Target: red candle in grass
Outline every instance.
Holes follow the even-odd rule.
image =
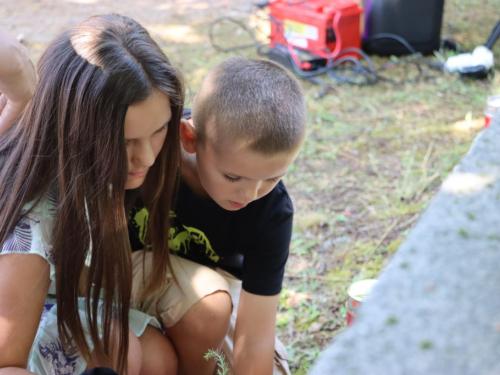
[[[365,280],[361,280],[354,283],[350,286],[348,290],[347,311],[347,326],[351,325],[354,321],[356,316],[357,310],[362,303],[366,300],[375,284],[376,284],[378,280],[372,279],[367,279]]]
[[[485,128],[487,128],[495,115],[495,114],[500,112],[500,95],[495,95],[487,98],[484,112],[485,116]]]

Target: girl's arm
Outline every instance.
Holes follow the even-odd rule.
[[[28,50],[23,46],[4,28],[0,26],[0,136],[9,129],[20,114],[33,95],[37,86],[38,78],[35,65],[29,56]]]
[[[0,371],[0,375],[32,375],[35,374],[31,372],[24,369],[12,367],[7,367],[9,368],[1,368]]]
[[[47,261],[40,256],[32,254],[0,254],[0,375],[15,375],[32,374],[26,370],[30,351],[39,325],[45,301],[50,284],[49,265]]]

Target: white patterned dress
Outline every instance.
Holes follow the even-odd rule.
[[[87,365],[84,359],[77,351],[69,352],[62,347],[57,330],[57,313],[55,293],[55,271],[51,254],[51,237],[54,208],[51,198],[43,200],[27,215],[18,223],[3,245],[0,255],[11,254],[17,254],[38,255],[46,259],[50,266],[50,275],[51,283],[36,336],[29,355],[28,370],[41,375],[60,375],[79,374],[86,370]],[[148,324],[160,329],[158,319],[131,308],[129,322],[130,328],[138,337],[142,334]],[[85,298],[78,298],[80,316],[85,332],[87,332],[87,321],[85,315]],[[93,350],[93,345],[88,334],[87,341],[91,350]],[[24,213],[31,205],[27,204]]]

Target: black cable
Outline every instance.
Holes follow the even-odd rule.
[[[453,51],[457,53],[465,53],[465,51],[459,46],[458,42],[452,39],[445,37],[441,40],[439,52],[443,55],[444,55],[446,49]]]
[[[351,47],[341,50],[338,56],[340,56],[344,55],[348,53],[357,53],[361,55],[367,63],[369,68],[368,69],[371,75],[373,83],[374,82],[375,82],[377,78],[376,72],[372,59],[363,51],[357,48]]]
[[[493,46],[497,40],[500,36],[500,20],[494,28],[485,46],[489,49],[491,50]]]
[[[326,73],[328,77],[333,79],[339,84],[348,84],[360,86],[374,85],[378,80],[395,84],[414,83],[422,79],[424,73],[422,63],[433,69],[442,70],[443,64],[434,62],[424,58],[403,38],[394,34],[382,33],[372,36],[366,43],[381,39],[395,39],[406,47],[411,54],[410,57],[388,62],[376,69],[372,60],[365,52],[357,48],[351,47],[341,50],[339,54],[333,57],[329,49],[325,47],[326,62],[324,67],[320,67],[314,70],[303,70],[297,63],[288,50],[288,46],[277,44],[273,47],[273,52],[282,56],[290,65],[295,73],[304,80],[322,86],[318,97],[325,95],[328,84],[318,76]],[[262,43],[257,40],[253,32],[242,22],[229,17],[221,17],[211,23],[209,30],[209,37],[212,45],[218,52],[228,52],[255,47],[260,55],[269,56],[269,50],[263,49],[269,47],[269,43]],[[245,31],[253,41],[252,43],[225,48],[215,43],[214,28],[222,21],[230,21]],[[384,76],[380,73],[399,64],[405,64],[416,67],[418,74],[414,79],[396,80]],[[275,24],[278,28],[277,33],[282,36],[283,23],[269,15],[269,21]],[[367,66],[363,65],[360,60],[351,54],[356,53],[366,62]],[[292,3],[296,5],[305,3],[309,0]],[[348,66],[345,64],[353,64]]]
[[[366,40],[365,39],[364,44],[369,44],[377,40],[384,39],[394,39],[398,41],[402,44],[409,50],[411,54],[417,54],[417,51],[403,38],[395,34],[387,33],[380,33],[372,36]]]
[[[246,49],[252,47],[259,48],[266,44],[258,42],[253,33],[244,23],[233,18],[229,17],[220,17],[211,23],[209,29],[208,33],[211,44],[213,48],[219,52],[230,52],[238,50]],[[226,21],[227,21],[235,24],[245,31],[249,35],[253,42],[248,44],[235,46],[226,48],[216,44],[213,32],[215,27],[220,23]]]
[[[328,88],[328,86],[323,80],[316,77],[312,77],[308,78],[305,78],[304,80],[320,86],[322,90],[315,95],[316,98],[320,98],[327,94],[326,93]]]
[[[415,56],[421,59],[421,61],[433,68],[442,69],[444,64],[433,62],[422,57],[422,55],[413,48],[410,43],[400,36],[395,34],[389,33],[380,33],[372,36],[365,41],[364,42],[365,45],[381,39],[393,39],[399,42],[408,49],[411,55]]]

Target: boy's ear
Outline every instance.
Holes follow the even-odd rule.
[[[196,132],[194,127],[190,121],[181,118],[180,129],[180,137],[182,145],[185,151],[191,154],[196,153]]]

